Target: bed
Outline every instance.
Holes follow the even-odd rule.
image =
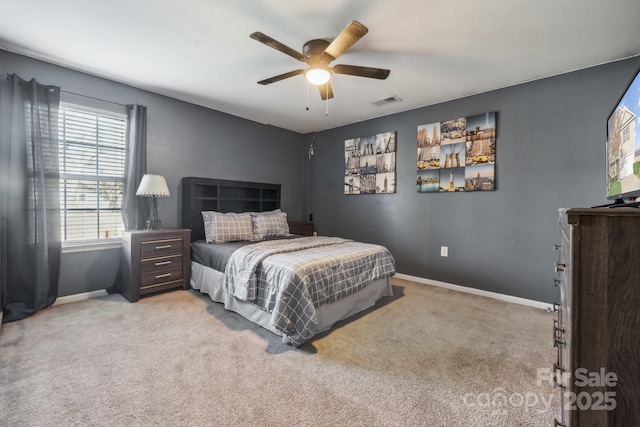
[[[337,322],[373,306],[380,298],[392,295],[390,278],[395,272],[395,260],[384,246],[358,242],[337,237],[291,235],[286,214],[280,210],[280,185],[192,177],[182,179],[182,227],[192,229],[191,287],[206,294],[214,301],[282,337],[284,342],[299,346],[316,335],[329,329]]]

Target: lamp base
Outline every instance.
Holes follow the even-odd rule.
[[[153,195],[152,203],[152,207],[149,218],[146,223],[146,227],[145,230],[158,230],[162,228],[162,224],[158,214],[157,207],[157,197]]]
[[[146,227],[145,230],[158,230],[162,228],[162,224],[160,220],[153,220],[149,219],[146,223]]]

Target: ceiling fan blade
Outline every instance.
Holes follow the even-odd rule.
[[[320,94],[322,100],[325,100],[333,98],[334,96],[330,82],[318,86]]]
[[[285,79],[291,77],[301,74],[302,74],[306,71],[302,69],[298,69],[300,70],[295,70],[290,72],[275,76],[258,82],[258,84],[265,85],[266,85],[280,81]]]
[[[340,64],[333,67],[333,72],[337,74],[343,74],[385,80],[389,75],[391,70],[377,68],[357,66]]]
[[[303,54],[293,49],[270,37],[260,32],[255,32],[249,35],[251,38],[260,42],[279,51],[288,55],[304,63],[305,59]]]
[[[329,45],[325,50],[324,53],[330,56],[334,59],[338,58],[345,51],[362,37],[367,34],[368,30],[364,25],[356,21],[351,21],[345,28]]]

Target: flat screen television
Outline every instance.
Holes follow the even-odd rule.
[[[607,200],[615,200],[614,205],[628,206],[637,205],[636,198],[640,197],[640,70],[638,70],[609,116],[607,122],[606,158],[607,188]],[[630,203],[625,203],[625,199],[630,199]]]

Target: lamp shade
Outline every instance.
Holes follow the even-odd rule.
[[[170,197],[170,192],[165,179],[162,175],[152,174],[145,174],[142,179],[136,193],[137,196],[154,197]]]

